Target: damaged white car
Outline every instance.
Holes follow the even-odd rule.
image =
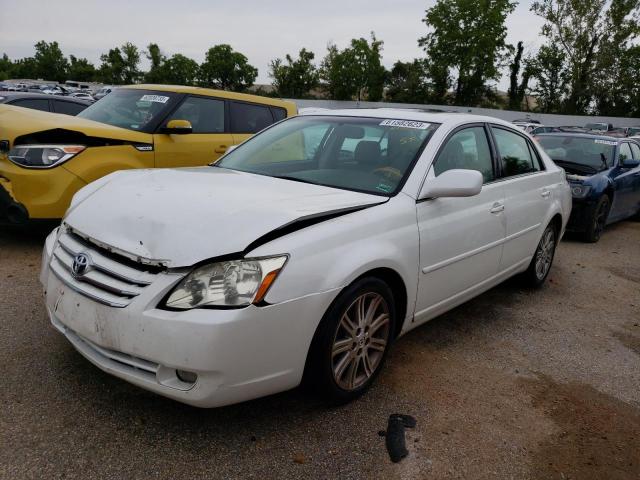
[[[563,172],[521,131],[508,123],[486,117],[384,109],[320,112],[283,121],[252,138],[210,167],[116,172],[84,188],[76,196],[62,224],[46,240],[41,278],[51,321],[83,356],[105,371],[141,387],[185,403],[202,407],[222,406],[294,388],[304,380],[334,401],[348,401],[363,393],[373,383],[395,338],[520,272],[534,287],[544,283],[571,210],[571,195]]]

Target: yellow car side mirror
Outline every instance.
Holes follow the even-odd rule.
[[[191,123],[187,120],[174,119],[167,122],[166,126],[162,129],[163,133],[172,134],[188,134],[192,133],[193,129]]]

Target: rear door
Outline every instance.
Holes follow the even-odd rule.
[[[420,240],[420,275],[416,308],[417,321],[424,321],[444,311],[446,307],[459,302],[475,289],[491,282],[498,272],[505,234],[504,199],[504,185],[496,179],[496,173],[487,128],[484,124],[470,124],[455,130],[443,144],[428,175],[431,179],[450,169],[471,169],[480,171],[485,179],[480,195],[466,198],[442,198],[419,201],[416,206]]]
[[[154,136],[155,161],[158,168],[172,167],[204,166],[219,159],[234,142],[233,137],[229,131],[226,110],[225,100],[202,96],[187,96],[174,112],[164,121],[159,130]],[[191,123],[193,130],[191,134],[170,134],[162,133],[162,128],[171,120],[186,120]]]
[[[499,162],[501,182],[504,188],[505,201],[506,237],[499,271],[516,270],[524,264],[529,262],[546,227],[544,223],[551,208],[552,194],[550,175],[543,169],[543,164],[530,140],[526,136],[506,127],[494,125],[491,128]]]

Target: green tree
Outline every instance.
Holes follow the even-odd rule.
[[[98,75],[102,82],[110,84],[119,84],[123,83],[125,67],[125,61],[119,48],[116,47],[100,57],[102,63],[98,71]]]
[[[163,77],[164,71],[163,73],[162,68],[167,58],[162,53],[160,48],[156,43],[151,43],[147,46],[147,50],[145,54],[146,58],[150,61],[150,69],[145,75],[145,81],[148,83],[166,83]]]
[[[334,45],[329,45],[327,54],[322,63],[320,71],[321,78],[326,82],[326,86],[332,98],[337,100],[366,99],[370,101],[378,101],[382,99],[386,75],[386,71],[381,62],[381,56],[383,41],[377,40],[372,31],[370,44],[365,38],[352,39],[350,46],[341,51]]]
[[[27,57],[14,61],[11,71],[11,77],[19,79],[34,79],[38,78],[38,65],[36,61],[33,57]]]
[[[319,83],[319,74],[316,66],[312,63],[315,57],[314,53],[303,48],[299,53],[298,59],[294,60],[288,53],[285,58],[286,64],[279,58],[271,61],[270,66],[270,76],[273,80],[273,84],[280,96],[292,98],[304,98],[308,96],[310,91],[317,87]]]
[[[64,56],[57,42],[53,42],[49,43],[44,41],[40,41],[35,44],[35,52],[34,59],[36,67],[36,78],[41,78],[47,80],[54,80],[58,82],[64,82],[67,75],[68,61]]]
[[[531,64],[531,59],[523,58],[524,48],[523,43],[521,40],[517,45],[515,55],[513,61],[509,66],[510,76],[510,86],[508,92],[508,108],[512,110],[518,110],[522,109],[523,103],[529,86],[529,82],[534,72],[534,68]],[[520,74],[522,69],[522,74]]]
[[[13,66],[12,62],[5,52],[0,59],[0,81],[12,78]]]
[[[205,57],[205,61],[200,65],[199,72],[199,81],[202,86],[210,86],[225,90],[240,91],[244,91],[253,85],[258,74],[258,70],[248,63],[248,58],[241,53],[234,51],[230,45],[224,44],[213,46],[208,50]]]
[[[196,81],[199,71],[199,66],[196,61],[181,54],[175,54],[165,61],[160,68],[161,77],[163,83],[175,85],[194,85]]]
[[[67,78],[73,80],[85,82],[95,81],[96,77],[96,70],[93,64],[89,62],[86,58],[77,59],[74,55],[69,55],[69,65],[67,74]]]
[[[568,73],[566,67],[566,56],[563,50],[555,44],[550,45],[545,45],[540,48],[535,58],[531,61],[532,74],[535,81],[535,86],[532,91],[537,100],[537,110],[546,113],[561,113],[563,110],[564,95],[568,78]]]
[[[387,79],[387,88],[386,97],[388,101],[403,103],[425,103],[429,97],[430,91],[429,89],[427,69],[424,60],[415,59],[411,62],[405,62],[397,61],[391,70]]]
[[[508,0],[438,0],[435,6],[427,10],[423,21],[428,27],[427,35],[419,39],[419,45],[424,48],[428,58],[429,73],[434,82],[434,91],[443,96],[441,102],[445,101],[446,92],[450,85],[455,85],[454,103],[469,106],[477,105],[491,92],[486,83],[499,79],[501,68],[505,60],[508,49],[506,42],[506,17],[515,9],[515,2]],[[452,80],[454,73],[458,78]]]
[[[584,114],[590,112],[596,90],[595,83],[598,64],[606,63],[605,58],[638,36],[638,12],[640,0],[537,0],[532,5],[532,10],[546,21],[541,32],[549,39],[549,45],[558,45],[566,56],[568,72],[568,93],[564,109],[567,114]],[[616,45],[615,49],[607,48],[607,44]]]
[[[126,84],[132,84],[138,82],[142,75],[139,69],[140,57],[140,51],[136,46],[129,42],[123,44],[121,48],[124,63],[123,76],[123,82]]]

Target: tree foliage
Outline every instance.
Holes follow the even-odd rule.
[[[518,110],[522,109],[523,103],[526,96],[530,80],[534,70],[531,59],[527,58],[523,58],[524,50],[523,41],[517,43],[515,54],[513,60],[509,66],[510,76],[510,86],[508,92],[508,107],[512,110]]]
[[[317,87],[319,83],[319,73],[313,62],[316,54],[303,48],[299,52],[298,58],[295,61],[288,53],[285,58],[286,64],[279,58],[272,60],[270,64],[270,76],[273,80],[273,85],[280,96],[292,98],[304,98],[308,96],[310,91]]]
[[[364,99],[371,101],[379,101],[383,98],[386,70],[382,65],[381,56],[383,42],[377,39],[372,31],[370,42],[364,38],[352,39],[349,47],[341,51],[334,45],[329,45],[328,52],[321,65],[321,77],[326,83],[326,87],[332,98],[339,100]]]
[[[506,40],[507,29],[505,24],[506,16],[514,10],[515,2],[508,0],[438,0],[435,6],[427,10],[423,21],[429,29],[427,35],[419,39],[419,45],[424,48],[428,58],[428,69],[434,84],[434,91],[441,95],[441,102],[445,102],[449,87],[454,86],[453,103],[469,106],[479,104],[490,92],[487,83],[499,79],[501,67],[508,51]]]
[[[430,95],[429,80],[426,66],[424,61],[419,59],[415,59],[411,62],[405,62],[397,61],[389,73],[387,80],[387,88],[386,97],[388,101],[402,103],[424,103],[428,101]]]
[[[54,80],[58,82],[63,82],[66,78],[68,65],[68,61],[64,56],[57,42],[53,42],[49,43],[44,41],[40,41],[35,44],[35,53],[34,57],[36,78],[50,80]]]
[[[241,53],[234,51],[230,45],[224,44],[213,46],[206,53],[205,61],[200,65],[199,74],[199,80],[202,86],[214,87],[225,90],[244,91],[253,85],[258,73],[257,69],[248,63],[248,58]]]
[[[549,41],[549,45],[558,45],[565,55],[567,64],[567,94],[564,100],[564,112],[572,114],[584,114],[593,110],[593,101],[596,90],[598,68],[611,67],[612,56],[622,56],[628,48],[629,43],[638,36],[638,11],[640,0],[536,0],[532,6],[532,10],[546,21],[542,31]]]
[[[69,55],[69,64],[66,77],[68,79],[84,82],[89,82],[94,80],[96,75],[96,70],[93,64],[89,62],[86,58],[78,58],[73,55]]]

